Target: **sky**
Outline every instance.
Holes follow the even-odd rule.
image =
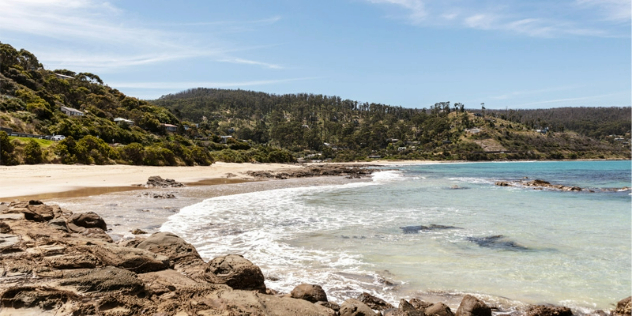
[[[283,0],[179,1],[153,0],[0,0],[0,42],[33,52],[46,69],[66,69],[97,74],[110,86],[132,96],[148,100],[196,87],[252,90],[278,94],[309,93],[339,96],[346,99],[414,108],[428,107],[437,102],[462,102],[467,108],[510,109],[521,109],[575,106],[631,106],[631,0],[340,0]]]

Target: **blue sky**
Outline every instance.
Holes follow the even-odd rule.
[[[630,0],[560,0],[556,1],[522,0],[374,0],[182,1],[16,0],[0,0],[0,41],[34,52],[47,69],[64,68],[79,72],[94,72],[108,84],[132,96],[148,99],[194,87],[236,88],[280,94],[303,92],[339,96],[345,99],[421,108],[443,101],[460,102],[477,109],[483,101],[487,108],[542,108],[568,106],[631,106]]]

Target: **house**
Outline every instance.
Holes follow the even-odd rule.
[[[170,124],[163,123],[161,124],[167,132],[176,132],[177,130],[177,126]]]
[[[65,139],[66,137],[63,135],[53,135],[50,139],[54,141],[60,141]]]
[[[82,116],[86,115],[81,111],[76,109],[64,106],[61,106],[60,109],[62,112],[69,116]]]
[[[406,147],[398,147],[397,151],[398,149],[398,151],[402,151],[406,150]]]
[[[392,139],[387,139],[387,142],[391,143],[395,143],[399,141],[399,139],[391,138]]]
[[[369,155],[368,158],[373,159],[379,159],[382,157],[379,155]]]
[[[482,131],[478,128],[474,127],[475,128],[465,129],[465,132],[472,134],[477,134],[481,132]]]
[[[226,144],[228,139],[232,138],[232,136],[220,136],[221,140],[222,138],[221,142],[224,144]]]
[[[60,79],[67,79],[65,80],[75,79],[74,77],[61,74],[57,73],[55,73],[55,76]]]
[[[134,121],[128,119],[117,117],[119,118],[114,118],[114,120],[113,121],[119,125],[125,123],[129,126],[133,126],[134,125]]]

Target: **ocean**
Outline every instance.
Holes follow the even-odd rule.
[[[612,308],[613,304],[631,294],[631,192],[603,189],[629,187],[631,181],[631,161],[561,161],[544,162],[445,163],[396,166],[395,170],[377,170],[368,181],[342,184],[298,187],[214,197],[183,208],[164,223],[160,230],[174,232],[193,244],[205,260],[231,253],[240,254],[262,268],[268,287],[286,293],[300,283],[320,284],[331,299],[340,303],[363,292],[369,292],[396,304],[399,299],[416,297],[446,301],[454,308],[463,293],[474,293],[506,311],[528,304],[547,304],[565,305],[581,312]],[[494,185],[496,181],[516,181],[525,177],[590,189],[595,191],[565,192],[517,186],[503,187]]]

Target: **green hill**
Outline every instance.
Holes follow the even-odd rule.
[[[623,138],[598,140],[572,132],[551,129],[544,133],[534,131],[533,126],[513,118],[495,114],[483,116],[466,110],[461,103],[440,102],[428,109],[410,109],[379,104],[344,100],[339,97],[308,94],[277,95],[242,90],[194,89],[148,101],[128,96],[110,87],[95,74],[79,73],[64,69],[48,70],[28,51],[0,43],[0,164],[40,163],[129,164],[160,165],[207,165],[217,160],[232,162],[289,162],[301,159],[347,161],[375,158],[453,160],[599,158],[630,158],[628,135]],[[54,135],[62,135],[67,138],[60,141],[50,138]]]

